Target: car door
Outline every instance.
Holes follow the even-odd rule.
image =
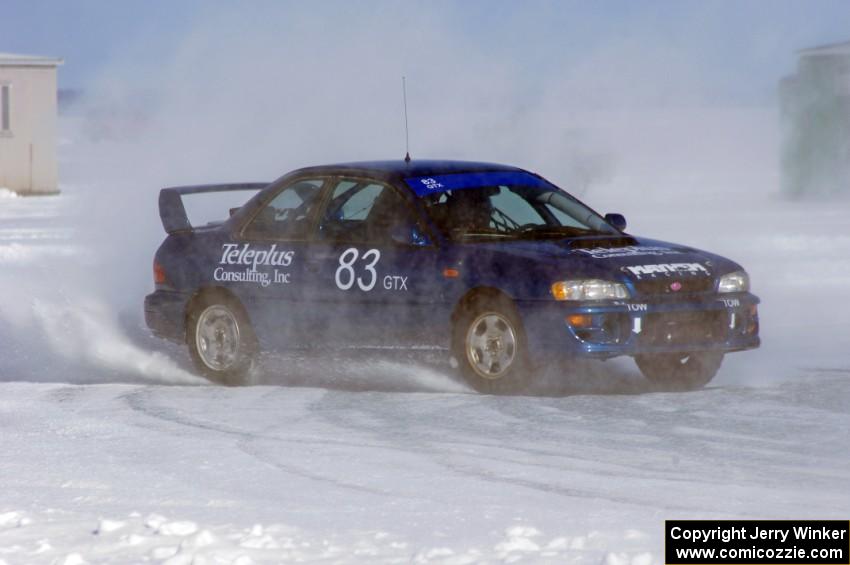
[[[329,194],[318,224],[311,260],[316,279],[311,288],[316,309],[324,315],[321,325],[324,338],[328,344],[340,346],[389,348],[432,345],[440,342],[435,329],[449,320],[440,299],[444,282],[439,265],[439,252],[407,197],[393,186],[370,179],[338,178],[328,189]]]
[[[287,183],[262,206],[242,227],[231,242],[223,246],[221,261],[223,269],[235,273],[241,282],[235,290],[245,306],[262,346],[265,350],[309,346],[309,332],[313,316],[310,306],[305,304],[305,290],[310,284],[307,259],[310,255],[310,240],[324,194],[326,178],[301,178]]]

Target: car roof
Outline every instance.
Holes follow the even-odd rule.
[[[469,161],[449,160],[414,160],[409,161],[401,160],[393,160],[350,162],[310,167],[299,169],[293,172],[300,174],[347,174],[356,173],[365,174],[379,178],[395,179],[457,173],[468,173],[506,171],[516,172],[524,170],[517,167],[494,163]]]

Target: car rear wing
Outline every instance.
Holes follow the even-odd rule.
[[[257,190],[265,188],[270,183],[236,183],[232,184],[201,185],[164,188],[160,190],[158,203],[160,216],[165,231],[170,234],[178,232],[192,231],[193,227],[189,221],[182,197],[189,194],[193,194]]]

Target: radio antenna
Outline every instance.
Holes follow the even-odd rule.
[[[405,131],[406,153],[404,160],[408,164],[411,160],[409,149],[409,136],[408,117],[406,95],[406,77],[402,75],[403,95],[404,108],[405,126]]]

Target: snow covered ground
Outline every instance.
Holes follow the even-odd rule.
[[[687,243],[728,255],[749,268],[761,305],[763,349],[729,356],[717,379],[704,391],[681,394],[652,393],[628,359],[549,375],[537,397],[500,398],[475,395],[438,368],[395,362],[282,360],[267,367],[268,380],[292,385],[236,389],[207,386],[188,372],[184,352],[148,337],[138,318],[155,240],[135,246],[143,275],[138,288],[115,288],[123,268],[102,250],[127,245],[123,236],[92,245],[74,189],[59,198],[0,198],[0,563],[257,563],[301,560],[332,563],[462,563],[495,562],[649,564],[662,562],[663,520],[675,518],[847,518],[850,494],[850,334],[847,330],[850,265],[847,202],[791,203],[763,194],[730,193],[710,199],[654,194],[655,207],[640,203],[646,194],[589,193],[592,206],[626,212],[633,232]]]

